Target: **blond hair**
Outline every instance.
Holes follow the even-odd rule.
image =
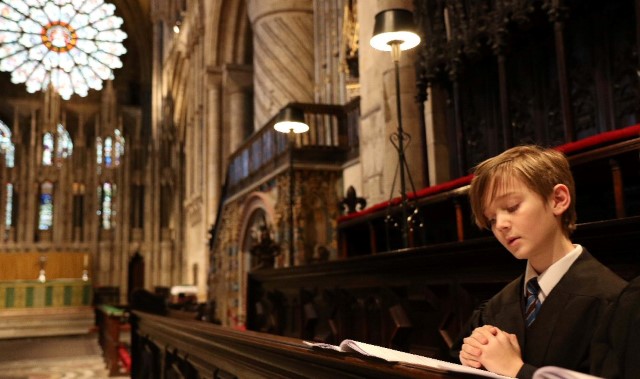
[[[532,191],[537,194],[545,201],[549,198],[557,184],[567,185],[571,199],[570,205],[562,215],[562,223],[563,233],[568,237],[575,228],[576,219],[575,202],[575,185],[568,161],[561,152],[533,145],[525,145],[511,148],[496,156],[483,161],[474,168],[474,175],[469,192],[470,202],[475,221],[480,228],[490,229],[489,221],[484,214],[484,205],[491,201],[495,195],[498,187],[514,179],[518,179]]]

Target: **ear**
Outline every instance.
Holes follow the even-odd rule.
[[[554,186],[552,194],[550,198],[550,202],[551,208],[555,216],[559,216],[563,214],[569,207],[572,201],[571,196],[569,190],[567,186],[563,184],[558,184]]]

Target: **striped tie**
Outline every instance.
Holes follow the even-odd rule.
[[[526,286],[526,292],[525,319],[526,326],[529,327],[534,321],[540,309],[541,303],[538,297],[538,293],[540,289],[537,278],[533,278],[529,280]]]

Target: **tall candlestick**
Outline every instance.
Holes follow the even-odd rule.
[[[83,259],[83,265],[82,280],[84,281],[88,281],[89,278],[88,273],[88,268],[89,258],[88,254],[84,254]]]

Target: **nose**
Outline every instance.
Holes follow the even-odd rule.
[[[503,212],[499,212],[496,214],[495,225],[495,229],[498,230],[505,230],[509,228],[511,224],[508,215]]]

